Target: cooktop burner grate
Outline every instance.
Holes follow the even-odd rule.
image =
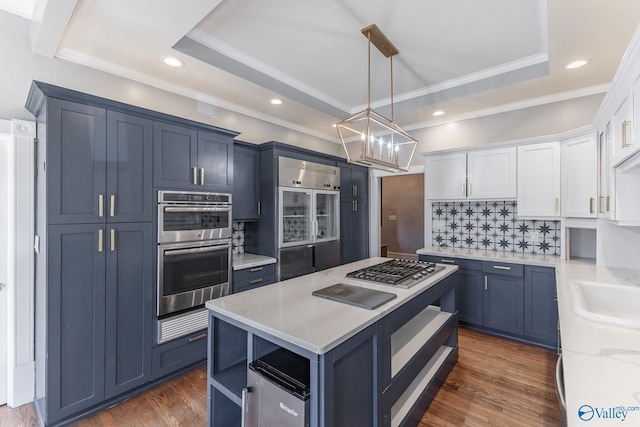
[[[431,262],[397,259],[393,259],[376,265],[368,267],[348,273],[345,277],[361,280],[400,287],[407,288],[412,286],[445,268]]]

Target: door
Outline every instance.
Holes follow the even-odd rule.
[[[507,332],[523,334],[524,306],[524,287],[522,279],[515,279],[514,277],[489,274],[485,274],[484,313],[484,326],[490,328]]]
[[[454,154],[426,156],[425,161],[425,197],[429,200],[457,200],[466,198],[467,168],[467,153],[456,153]]]
[[[47,142],[47,191],[48,197],[47,201],[48,221],[53,224],[70,223],[92,223],[103,222],[105,217],[106,160],[106,110],[68,101],[51,98],[48,101]]]
[[[563,173],[562,180],[562,212],[564,217],[572,217],[595,218],[597,213],[598,158],[597,160],[598,151],[597,142],[594,136],[589,135],[584,137],[578,138],[563,142],[563,148],[561,160]]]
[[[151,223],[109,224],[106,249],[106,337],[105,398],[110,398],[147,382],[151,377],[151,353],[153,326],[153,257],[155,253]]]
[[[527,145],[518,147],[518,183],[517,202],[518,216],[523,218],[534,217],[555,217],[560,215],[560,195],[561,191],[560,172],[560,145],[556,142]]]
[[[312,229],[312,191],[304,189],[281,187],[279,189],[279,248],[307,244],[311,244],[313,240]]]
[[[194,189],[198,178],[197,163],[197,140],[198,134],[196,130],[161,122],[154,122],[153,126],[154,162],[153,168],[154,172],[154,186],[178,189]]]
[[[472,151],[467,154],[467,172],[468,176],[467,189],[467,197],[474,200],[501,199],[515,198],[517,194],[516,148],[514,147],[496,149]]]
[[[48,287],[47,324],[48,328],[47,345],[47,384],[48,398],[47,402],[48,422],[52,423],[102,402],[104,398],[105,338],[105,244],[104,225],[94,224],[48,226]]]
[[[199,188],[203,190],[228,192],[232,190],[232,184],[233,174],[229,173],[229,165],[233,165],[233,146],[231,137],[217,134],[213,132],[208,132],[198,131],[198,169],[199,174],[198,179]]]
[[[136,222],[151,221],[153,216],[152,193],[152,121],[134,116],[111,111],[107,111],[107,173],[105,209],[105,215],[109,221],[126,222]]]
[[[339,194],[337,191],[326,191],[316,190],[314,193],[314,200],[315,222],[314,238],[315,242],[323,242],[340,239],[340,217]]]
[[[233,220],[256,220],[260,218],[259,206],[260,198],[260,156],[257,150],[245,147],[238,146],[234,146],[233,171]]]

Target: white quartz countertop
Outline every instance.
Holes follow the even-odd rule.
[[[569,284],[578,281],[589,281],[607,284],[640,287],[640,270],[619,269],[596,266],[593,262],[573,260],[563,260],[556,256],[550,256],[435,247],[419,249],[418,254],[496,261],[555,267],[563,360],[568,427],[591,425],[601,427],[624,425],[640,426],[640,330],[600,323],[576,315],[571,309]],[[640,311],[640,298],[637,305]]]
[[[456,271],[458,266],[450,266],[408,289],[403,289],[345,278],[346,273],[383,262],[388,258],[376,257],[276,283],[271,285],[208,301],[206,307],[215,312],[272,335],[317,354],[323,354],[355,335],[434,284]],[[370,310],[310,295],[313,291],[338,283],[344,283],[396,294],[396,298],[376,309]]]
[[[247,253],[243,253],[239,254],[233,254],[232,259],[232,270],[239,270],[261,266],[276,263],[277,260],[275,258]]]

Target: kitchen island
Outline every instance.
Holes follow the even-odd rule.
[[[252,290],[209,301],[206,305],[209,310],[208,401],[208,426],[240,425],[242,416],[255,416],[246,412],[248,365],[257,359],[283,347],[309,361],[309,426],[387,426],[416,425],[438,389],[457,360],[457,319],[454,284],[451,276],[458,266],[448,266],[408,289],[403,289],[345,278],[346,273],[386,261],[386,258],[371,258]],[[380,307],[371,310],[313,296],[311,292],[339,283],[396,294],[395,298]]]

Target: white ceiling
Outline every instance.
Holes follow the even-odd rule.
[[[218,106],[337,142],[337,135],[330,125],[364,108],[367,102],[367,40],[359,30],[374,22],[400,51],[393,59],[395,120],[407,130],[488,111],[509,109],[603,92],[610,81],[640,20],[640,2],[636,0],[445,0],[325,0],[312,2],[297,0],[190,0],[184,3],[173,0],[0,0],[0,8],[32,18],[34,27],[32,44],[34,51],[127,77],[176,93],[187,93]],[[372,108],[388,115],[390,89],[389,60],[372,47]],[[587,67],[571,71],[562,68],[568,61],[584,57],[592,59]],[[184,60],[184,68],[168,68],[159,59],[168,54]],[[283,98],[285,104],[275,107],[268,102],[273,97]],[[439,108],[447,113],[439,119],[431,114]]]

